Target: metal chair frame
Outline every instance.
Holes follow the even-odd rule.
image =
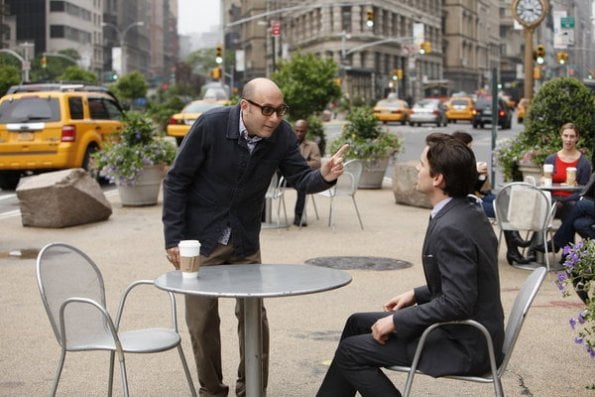
[[[553,219],[555,215],[556,207],[551,204],[551,196],[534,185],[524,182],[513,182],[505,185],[498,193],[494,201],[494,208],[496,216],[496,220],[500,230],[498,240],[498,246],[500,246],[504,230],[532,232],[540,233],[540,236],[543,242],[548,241],[548,233],[552,232]],[[513,206],[510,194],[515,189],[522,189],[534,192],[540,197],[545,207],[538,220],[540,227],[523,230],[516,227],[510,222],[506,213]],[[553,247],[548,247],[546,243],[544,257],[546,263],[546,267],[549,272],[550,269],[550,261],[549,254],[555,255]]]
[[[361,230],[364,230],[364,228],[360,213],[355,199],[355,195],[358,189],[359,182],[363,168],[363,163],[359,160],[350,160],[344,163],[344,171],[343,175],[339,177],[335,186],[318,194],[329,198],[329,219],[328,226],[335,229],[334,214],[334,209],[333,205],[335,197],[340,196],[350,196],[351,198],[357,215]]]
[[[50,243],[43,247],[38,256],[36,264],[37,281],[42,301],[46,310],[52,329],[61,348],[61,352],[51,392],[52,397],[56,394],[67,352],[102,350],[110,351],[110,359],[108,389],[108,396],[112,396],[114,364],[116,354],[119,360],[123,392],[125,396],[129,396],[129,391],[124,353],[155,353],[177,348],[192,397],[197,395],[181,344],[181,339],[178,329],[175,295],[168,292],[171,315],[171,328],[148,328],[119,332],[119,326],[124,310],[125,303],[130,293],[137,287],[143,285],[153,285],[153,280],[139,280],[132,283],[126,288],[121,297],[114,323],[106,307],[104,283],[100,270],[90,257],[76,247],[63,243]],[[70,281],[74,283],[76,276],[83,274],[87,277],[78,284],[85,283],[85,291],[79,286],[70,285],[59,288],[50,285],[53,278],[59,277],[53,271],[58,264],[56,257],[66,255],[74,255],[78,260],[77,264],[71,263],[64,265],[66,258],[59,264],[75,275]],[[86,317],[82,319],[73,318],[75,314],[84,313]],[[97,333],[94,335],[85,334],[89,329]],[[69,286],[76,288],[76,292],[68,290]]]
[[[286,206],[284,196],[284,190],[286,186],[286,181],[284,177],[279,175],[278,173],[274,173],[271,179],[269,186],[265,195],[265,199],[271,203],[271,207],[267,210],[272,210],[272,201],[278,200],[276,211],[276,228],[289,227]],[[281,221],[281,206],[283,209],[285,223],[282,226]]]
[[[490,371],[482,376],[461,376],[457,375],[445,376],[443,378],[483,383],[493,383],[496,397],[504,397],[501,379],[510,360],[513,350],[522,328],[523,323],[529,309],[541,286],[546,275],[546,269],[541,267],[532,271],[521,287],[510,312],[505,331],[505,337],[503,345],[503,351],[504,357],[501,364],[497,367],[493,344],[489,331],[480,323],[474,320],[452,321],[433,324],[424,331],[417,346],[411,366],[391,366],[386,369],[408,373],[403,397],[410,396],[413,381],[416,374],[424,374],[417,367],[425,346],[425,342],[430,333],[437,328],[446,325],[458,324],[462,326],[471,326],[480,330],[484,337],[488,350],[490,365]]]

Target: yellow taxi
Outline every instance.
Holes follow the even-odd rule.
[[[396,99],[382,99],[376,103],[373,109],[374,116],[380,121],[384,123],[391,122],[401,122],[404,126],[407,122],[411,111],[408,105],[404,100]]]
[[[522,98],[519,102],[517,106],[516,112],[517,120],[519,123],[523,123],[523,121],[526,115],[529,108],[530,102],[530,100],[526,98]]]
[[[169,120],[166,129],[166,133],[167,135],[175,138],[178,145],[179,146],[191,127],[201,114],[211,109],[225,106],[227,101],[223,100],[196,100],[191,102],[183,108],[181,112],[173,115]]]
[[[456,122],[462,120],[471,121],[473,118],[474,103],[472,99],[468,97],[453,97],[448,100],[447,104],[447,108],[446,115],[449,122]]]
[[[91,154],[100,149],[110,135],[120,133],[123,127],[122,116],[122,109],[117,99],[104,87],[79,84],[27,84],[10,87],[5,96],[0,99],[0,189],[11,190],[15,188],[23,174],[73,168],[83,168],[92,172],[92,164]]]

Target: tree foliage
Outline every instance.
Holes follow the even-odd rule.
[[[122,102],[128,103],[137,98],[141,98],[146,96],[148,88],[148,84],[143,74],[137,71],[133,71],[124,75],[115,83],[110,86],[110,87]]]
[[[559,130],[562,125],[569,122],[576,124],[582,134],[578,146],[590,155],[595,141],[595,102],[589,89],[577,79],[568,77],[563,77],[550,80],[543,84],[539,91],[532,100],[525,121],[525,129],[515,138],[498,149],[497,159],[507,181],[519,176],[516,169],[516,163],[523,158],[541,166],[546,156],[559,150],[562,146]]]
[[[78,81],[85,82],[91,84],[96,84],[98,81],[96,74],[90,71],[84,69],[79,66],[72,65],[65,68],[61,75],[56,78],[61,81]]]
[[[339,98],[342,91],[335,81],[337,70],[337,64],[331,59],[322,59],[310,53],[303,54],[297,51],[289,61],[282,61],[279,65],[279,70],[272,74],[271,79],[277,83],[284,95],[285,101],[290,107],[289,115],[292,120],[307,119],[311,115],[320,113],[330,102]]]
[[[17,67],[10,65],[7,66],[0,66],[0,96],[4,95],[10,86],[19,84],[21,80],[21,72]]]

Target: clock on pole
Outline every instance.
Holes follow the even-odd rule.
[[[544,19],[549,11],[548,0],[514,0],[512,4],[512,14],[516,21],[522,25],[524,29],[525,43],[524,66],[524,98],[532,99],[533,93],[533,31]]]

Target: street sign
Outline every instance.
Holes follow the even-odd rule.
[[[277,37],[281,35],[281,25],[280,21],[276,20],[272,20],[274,21],[271,21],[271,32],[272,36]]]
[[[561,28],[566,29],[574,29],[575,27],[575,18],[573,17],[563,17],[561,18],[560,19],[560,24]]]

